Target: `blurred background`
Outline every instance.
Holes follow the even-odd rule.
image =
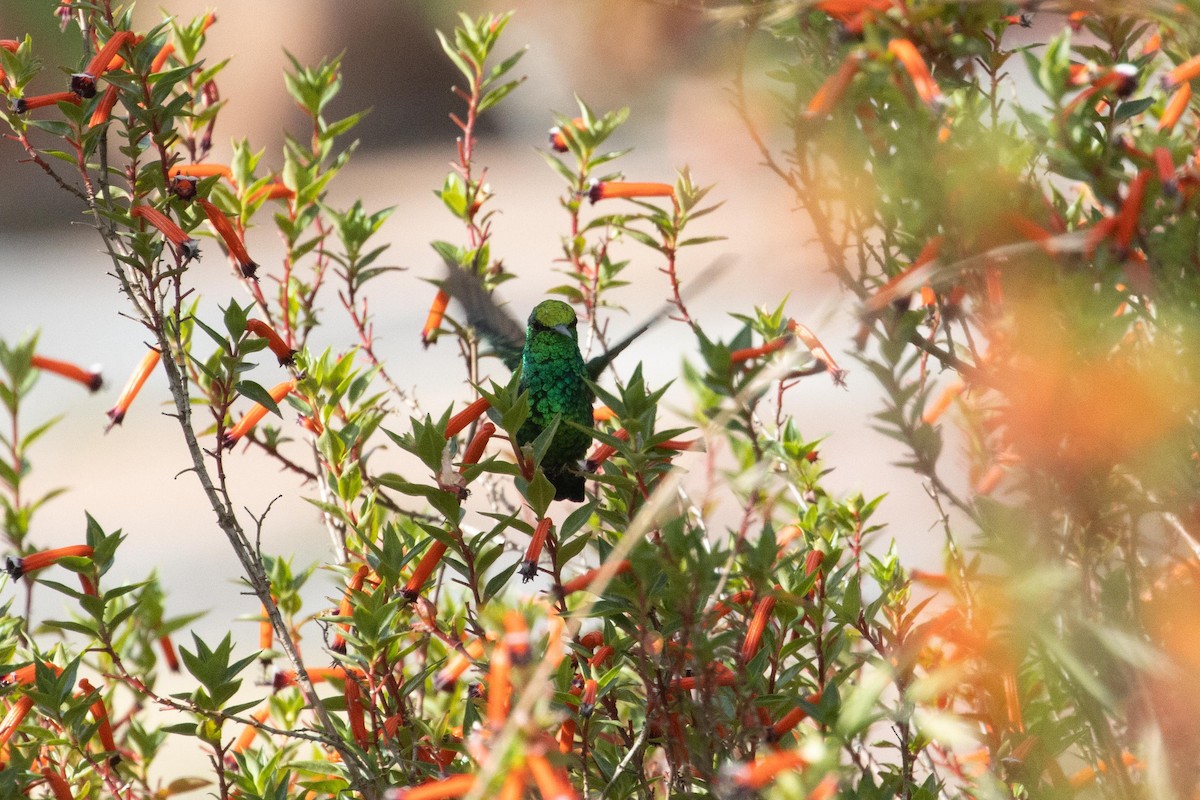
[[[568,219],[559,204],[563,184],[539,155],[556,112],[574,116],[576,94],[599,112],[629,105],[630,121],[609,143],[633,152],[616,164],[629,180],[672,181],[684,165],[723,207],[697,224],[696,235],[720,234],[728,240],[687,252],[679,267],[684,280],[724,253],[737,261],[690,305],[708,332],[729,337],[740,326],[728,312],[751,314],[755,305],[775,306],[787,294],[786,313],[813,329],[849,373],[847,388],[835,388],[826,375],[808,379],[788,395],[805,437],[827,437],[819,452],[833,471],[826,486],[841,493],[888,494],[880,515],[909,565],[935,565],[943,541],[932,505],[912,473],[890,467],[902,455],[892,442],[872,431],[872,414],[880,409],[876,385],[852,357],[857,305],[836,289],[785,186],[766,169],[729,101],[740,36],[736,26],[715,26],[695,12],[655,2],[568,3],[528,0],[493,7],[463,1],[467,13],[516,9],[499,51],[530,47],[516,71],[526,83],[485,120],[477,153],[495,194],[494,250],[520,278],[501,289],[520,318],[548,287],[564,281],[553,269]],[[44,547],[83,541],[85,509],[107,529],[123,528],[129,539],[115,568],[115,580],[139,580],[152,568],[164,578],[169,616],[214,610],[194,626],[201,635],[219,637],[236,615],[257,616],[258,601],[241,594],[237,565],[194,480],[173,421],[162,415],[168,392],[161,374],[152,377],[121,427],[104,434],[105,414],[145,350],[146,332],[128,318],[105,258],[77,203],[26,163],[14,142],[0,140],[0,336],[8,341],[40,331],[40,353],[86,364],[103,363],[107,387],[93,396],[48,374],[40,380],[25,429],[60,413],[66,417],[33,451],[32,492],[70,488],[38,513],[32,540]],[[457,130],[446,116],[461,106],[449,90],[457,75],[440,50],[434,29],[452,30],[456,5],[444,2],[258,0],[221,5],[206,48],[209,59],[233,58],[218,82],[227,104],[217,126],[215,161],[227,160],[230,140],[247,138],[268,170],[280,167],[283,130],[304,136],[301,117],[284,90],[285,50],[305,64],[345,52],[344,91],[330,117],[373,109],[356,132],[362,147],[329,193],[335,207],[362,196],[367,210],[397,206],[382,235],[393,246],[383,261],[406,269],[373,282],[372,306],[380,351],[401,383],[412,386],[431,414],[471,399],[457,351],[448,340],[425,351],[418,337],[434,289],[422,280],[440,274],[430,240],[462,241],[463,231],[434,195],[450,167]],[[257,517],[280,494],[263,531],[263,548],[306,565],[328,559],[328,539],[315,510],[299,498],[316,494],[253,453],[237,450],[228,462],[238,501]],[[0,38],[34,34],[36,51],[47,65],[80,63],[77,35],[58,36],[51,0],[0,0]],[[612,295],[630,311],[614,317],[611,330],[621,331],[658,307],[669,291],[652,252],[627,243],[630,285]],[[643,339],[617,363],[625,374],[640,359],[655,384],[672,379],[695,344],[686,326],[669,323]],[[247,297],[212,242],[189,276],[203,295],[202,315]],[[353,341],[332,293],[314,346],[340,348]],[[249,231],[248,248],[269,275],[282,247],[267,227]],[[750,70],[755,111],[769,132],[777,106],[758,70]],[[332,604],[332,577],[319,573],[310,586],[314,614]],[[190,18],[210,9],[204,2],[162,0],[163,11]],[[241,648],[254,649],[256,626],[250,621],[232,624]],[[37,78],[36,91],[59,91],[59,74],[53,65]],[[279,380],[268,358],[252,377],[268,387]],[[137,8],[140,27],[154,25],[160,12],[148,3]],[[43,592],[35,615],[58,615],[52,594]],[[676,386],[669,403],[686,412],[689,397]],[[387,427],[407,430],[402,408]],[[678,463],[700,467],[702,456],[690,455]],[[314,627],[305,651],[319,649]]]

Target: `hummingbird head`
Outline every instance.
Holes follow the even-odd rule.
[[[557,300],[547,300],[538,304],[531,313],[528,322],[530,333],[542,331],[555,331],[569,338],[574,339],[577,320],[576,314],[573,308],[565,302]]]

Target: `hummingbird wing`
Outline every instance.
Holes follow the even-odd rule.
[[[495,353],[509,369],[515,371],[520,364],[525,342],[525,332],[523,326],[497,303],[492,294],[485,290],[479,278],[450,259],[445,259],[449,271],[441,287],[462,305],[468,322],[484,339],[491,347]]]
[[[618,355],[640,336],[664,319],[668,317],[675,308],[674,304],[666,303],[654,314],[629,334],[603,353],[590,359],[586,364],[589,379],[595,382],[611,362]],[[721,256],[698,274],[691,282],[696,287],[705,288],[731,265],[735,259],[729,256]],[[685,292],[685,296],[691,297],[696,292]]]

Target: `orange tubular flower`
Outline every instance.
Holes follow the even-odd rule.
[[[463,796],[469,792],[475,783],[475,776],[470,774],[457,774],[444,779],[431,780],[414,787],[390,789],[386,796],[390,800],[452,800]]]
[[[263,321],[255,319],[249,319],[246,323],[246,331],[267,340],[269,347],[278,360],[279,365],[283,366],[293,363],[296,351],[290,348],[274,329]]]
[[[361,688],[356,680],[350,679],[345,681],[344,690],[344,698],[348,722],[353,737],[358,746],[365,749],[368,743],[368,734],[365,722],[365,716],[361,696]]]
[[[465,450],[460,466],[459,472],[464,474],[468,467],[478,463],[490,439],[497,432],[494,424],[488,422],[481,425]]]
[[[434,540],[424,554],[403,591],[404,596],[410,603],[418,597],[421,588],[431,575],[448,548],[444,542]]]
[[[791,332],[796,335],[810,352],[825,368],[834,382],[838,386],[844,386],[846,372],[840,368],[829,352],[815,335],[807,327],[790,319],[787,326]]]
[[[1171,132],[1187,109],[1193,93],[1190,83],[1183,83],[1174,92],[1164,109],[1157,126],[1159,132]]]
[[[523,769],[511,769],[507,774],[503,783],[499,794],[496,800],[520,800],[523,795],[527,779],[527,772]]]
[[[259,638],[259,648],[264,654],[263,661],[271,660],[265,654],[272,650],[274,642],[274,631],[266,605],[260,603]]]
[[[593,410],[593,422],[606,422],[616,418],[616,414],[612,409],[605,405],[595,406]]]
[[[1109,767],[1105,761],[1099,760],[1095,767],[1087,766],[1078,771],[1070,777],[1069,783],[1072,789],[1082,789],[1094,782],[1098,775],[1106,774]],[[1121,754],[1122,763],[1128,768],[1141,768],[1142,762],[1131,753],[1126,751]]]
[[[126,384],[115,406],[107,412],[110,422],[109,427],[121,424],[131,404],[154,369],[158,365],[161,355],[157,350],[151,350],[145,356]]]
[[[118,98],[118,87],[111,83],[106,89],[92,115],[89,121],[88,129],[96,127],[107,122]]]
[[[913,43],[907,39],[892,39],[888,45],[888,52],[898,59],[908,73],[921,100],[932,109],[936,110],[943,102],[942,92],[932,77],[924,60]]]
[[[743,664],[748,663],[757,652],[760,646],[762,637],[777,599],[772,595],[766,595],[759,600],[756,606],[740,652],[740,657]]]
[[[366,565],[361,565],[351,579],[339,605],[338,616],[349,618],[352,614],[352,600],[355,593],[361,591],[366,577],[371,569]],[[333,651],[339,653],[346,653],[346,646],[345,633],[349,631],[350,622],[339,623],[339,632],[334,635],[331,645]]]
[[[98,724],[97,732],[100,738],[102,746],[106,752],[114,754],[110,759],[110,765],[114,765],[120,759],[113,735],[110,720],[105,703],[97,690],[90,683],[87,679],[80,679],[78,686],[86,694],[97,693],[97,699],[92,703],[90,708],[93,718]]]
[[[553,765],[541,754],[529,754],[526,758],[526,765],[536,784],[543,800],[575,800],[578,796],[563,771],[555,769]]]
[[[955,378],[925,411],[922,417],[923,422],[932,426],[949,408],[952,403],[966,389],[966,385],[961,379]]]
[[[447,424],[445,434],[447,439],[454,437],[477,419],[490,407],[490,402],[485,398],[479,398],[470,404],[462,411],[450,418]]]
[[[601,667],[615,652],[615,648],[611,645],[604,645],[599,647],[588,661],[589,667],[595,669]]]
[[[602,569],[598,567],[582,574],[562,585],[562,592],[563,596],[588,588]],[[614,576],[626,573],[632,569],[630,560],[622,560],[617,565]]]
[[[598,181],[593,181],[588,190],[588,198],[593,204],[603,199],[623,198],[630,199],[646,197],[671,197],[674,201],[674,188],[671,184],[652,182]]]
[[[347,681],[361,674],[357,669],[337,666],[333,667],[314,667],[306,668],[305,672],[310,683],[321,683],[333,680]],[[278,670],[274,677],[272,685],[275,691],[298,685],[298,674],[293,670]]]
[[[1175,176],[1175,165],[1172,157],[1168,149],[1160,146],[1155,148],[1152,155],[1159,180],[1165,195],[1174,196],[1177,191],[1177,182]]]
[[[228,217],[216,206],[204,198],[195,198],[200,204],[212,226],[225,243],[231,256],[237,261],[242,277],[254,279],[258,266],[250,257],[242,239],[234,228]]]
[[[734,364],[742,363],[749,360],[760,358],[783,349],[788,343],[792,341],[792,337],[788,336],[783,336],[775,339],[760,346],[740,349],[732,352],[730,356],[730,362]]]
[[[83,72],[71,75],[71,91],[83,98],[90,98],[96,95],[96,79],[104,73],[108,68],[115,68],[112,63],[119,49],[128,43],[133,43],[138,37],[131,31],[118,31],[113,34],[101,49],[97,51]]]
[[[240,733],[232,748],[233,753],[242,753],[249,749],[260,730],[257,726],[263,724],[269,716],[270,709],[265,700],[261,707],[251,713],[251,717],[257,725],[253,724],[246,724]]]
[[[73,800],[74,796],[71,791],[70,787],[63,775],[55,771],[49,767],[41,769],[41,774],[54,795],[55,800]]]
[[[549,129],[549,140],[550,146],[555,152],[564,153],[568,151],[567,139],[561,126],[555,126]],[[577,117],[571,120],[569,127],[575,130],[582,130],[584,127],[584,121],[581,117]]]
[[[519,569],[519,573],[522,577],[522,581],[526,583],[531,581],[536,577],[540,553],[553,524],[552,520],[545,518],[538,522],[523,561]]]
[[[702,685],[711,685],[719,687],[735,686],[738,682],[738,676],[722,664],[715,664],[709,674],[701,676],[692,675],[673,679],[669,684],[669,689],[680,691],[691,691]]]
[[[5,570],[15,581],[25,575],[53,565],[63,558],[71,557],[92,558],[94,554],[93,547],[86,545],[73,545],[36,552],[20,558],[7,557]]]
[[[27,695],[22,695],[9,709],[7,713],[0,722],[0,748],[5,748],[15,731],[22,723],[34,705],[34,701]]]
[[[33,683],[36,677],[36,664],[30,664],[4,675],[0,680],[0,688],[8,688],[17,685],[25,685]],[[41,662],[44,667],[53,671],[56,675],[61,674],[61,668],[50,662]]]
[[[247,202],[255,202],[259,200],[291,199],[295,197],[295,193],[283,183],[279,182],[274,182],[265,185],[256,190],[247,198]]]
[[[797,706],[782,717],[769,728],[767,735],[768,742],[775,743],[794,728],[809,714],[804,708]],[[817,692],[808,696],[805,701],[808,705],[815,705],[821,701],[821,693]]]
[[[77,105],[82,102],[81,98],[77,93],[67,91],[12,99],[10,106],[13,113],[22,114],[35,109],[56,105],[61,102],[65,102]]]
[[[99,390],[104,383],[99,369],[88,370],[71,363],[34,354],[31,359],[31,365],[37,369],[53,373],[82,384],[92,392]]]
[[[531,657],[531,653],[529,641],[529,632],[524,617],[518,612],[510,609],[505,615],[504,620],[505,634],[503,638],[503,643],[508,650],[513,664],[520,665],[527,664]]]
[[[589,472],[594,472],[601,465],[616,453],[616,447],[608,444],[600,444],[587,459],[586,463],[586,467]],[[623,427],[614,432],[613,436],[622,441],[629,442],[629,434]]]
[[[508,717],[512,687],[511,678],[511,670],[512,662],[510,653],[506,644],[502,642],[493,651],[490,662],[487,683],[487,718],[489,726],[495,731],[500,731],[504,726]]]
[[[1173,68],[1162,77],[1162,85],[1165,90],[1170,91],[1186,83],[1200,75],[1200,54],[1187,60]]]
[[[196,163],[194,164],[178,164],[169,168],[169,178],[184,177],[201,178],[219,176],[233,183],[233,174],[230,166],[219,164]]]
[[[180,665],[173,642],[169,634],[164,634],[159,637],[158,642],[168,668],[171,672],[178,673],[180,670]]]
[[[581,637],[579,643],[583,646],[592,651],[597,647],[603,644],[603,632],[598,630],[593,630]]]
[[[780,773],[806,766],[806,761],[796,750],[786,750],[773,753],[765,757],[742,765],[732,773],[732,781],[742,787],[754,790],[762,789],[774,781]]]
[[[478,661],[484,654],[484,642],[480,639],[474,639],[466,645],[466,652],[456,652],[433,680],[433,687],[440,691],[448,690],[466,672],[472,661]]]
[[[200,255],[198,240],[191,237],[185,232],[172,220],[160,211],[150,206],[144,205],[135,205],[130,210],[130,217],[143,219],[161,232],[167,240],[173,244],[180,259],[186,262],[194,259],[198,259]]]
[[[234,427],[224,433],[221,444],[226,449],[231,448],[263,419],[268,411],[266,406],[256,403],[241,419]],[[297,383],[296,378],[278,384],[269,390],[269,395],[277,404],[295,390]]]
[[[167,42],[157,53],[151,63],[150,69],[151,73],[156,73],[162,70],[168,59],[175,52],[175,47],[173,43]]]
[[[432,302],[424,325],[421,332],[422,345],[427,348],[436,341],[438,331],[442,323],[445,311],[450,301],[450,296],[444,289],[439,288]]]
[[[837,70],[824,81],[812,98],[805,110],[804,115],[809,118],[824,117],[831,113],[834,107],[843,95],[857,73],[862,60],[861,54],[857,52],[851,52],[843,61]]]

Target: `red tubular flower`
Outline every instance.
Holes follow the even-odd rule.
[[[63,558],[71,557],[92,558],[94,554],[93,547],[86,545],[73,545],[36,552],[20,558],[7,557],[5,570],[15,581],[25,575],[53,565]]]
[[[174,673],[180,672],[180,663],[172,640],[169,634],[164,634],[159,637],[158,642],[165,661],[169,670]]]
[[[727,615],[731,612],[734,605],[741,605],[751,600],[754,596],[753,590],[749,589],[745,589],[737,592],[732,595],[725,601],[719,601],[715,603],[710,613],[713,615],[711,622],[715,622]]]
[[[598,630],[593,630],[581,637],[579,643],[583,646],[592,651],[603,643],[603,632]]]
[[[425,782],[414,787],[402,788],[394,788],[388,791],[387,796],[388,800],[452,800],[463,796],[469,792],[475,783],[475,776],[471,774],[458,774],[442,779],[437,779]]]
[[[1148,170],[1142,169],[1130,183],[1128,194],[1117,216],[1117,221],[1114,233],[1116,244],[1121,252],[1127,251],[1137,230],[1137,225],[1141,212],[1146,188],[1150,175]]]
[[[173,43],[167,42],[157,53],[151,63],[150,69],[151,73],[156,73],[162,70],[168,59],[175,52],[175,47]]]
[[[594,472],[601,465],[616,453],[616,447],[608,444],[600,444],[596,448],[586,461],[586,467],[589,472]],[[614,432],[612,436],[625,442],[629,441],[629,434],[623,427]]]
[[[580,717],[589,718],[594,711],[598,692],[598,682],[594,679],[586,679],[580,703],[579,711]]]
[[[16,730],[22,723],[35,703],[28,695],[22,695],[9,709],[7,713],[0,722],[0,748],[6,748],[9,741]]]
[[[110,422],[109,427],[121,424],[131,404],[154,369],[158,365],[161,355],[157,350],[150,350],[145,356],[126,384],[114,407],[107,412]]]
[[[670,197],[674,200],[674,188],[671,184],[652,182],[598,181],[592,181],[588,191],[588,198],[593,204],[603,199],[625,198],[630,199],[646,197]]]
[[[559,732],[557,738],[559,753],[568,754],[573,751],[575,735],[577,727],[574,717],[568,715],[561,723]]]
[[[857,73],[862,59],[861,53],[855,52],[850,52],[843,61],[837,70],[824,81],[808,104],[804,113],[807,118],[823,117],[829,114],[850,84]]]
[[[511,769],[506,775],[499,794],[496,800],[521,800],[523,795],[527,781],[527,774],[525,769]]]
[[[421,332],[422,345],[427,348],[436,341],[438,331],[442,323],[445,311],[450,301],[450,295],[443,289],[439,288],[433,300],[424,325]]]
[[[932,77],[924,60],[913,43],[907,39],[902,39],[889,40],[888,51],[899,60],[908,73],[919,96],[926,105],[935,110],[942,104],[942,92]]]
[[[431,575],[445,553],[448,546],[443,542],[435,540],[431,544],[422,557],[406,586],[402,593],[409,602],[415,601],[418,596],[421,588]]]
[[[305,672],[309,682],[315,684],[334,680],[347,681],[361,675],[360,671],[354,668],[349,669],[339,666],[333,667],[314,667],[306,668]],[[293,670],[278,670],[274,677],[272,685],[275,691],[298,685],[298,674]]]
[[[807,327],[790,319],[787,326],[791,332],[796,335],[815,358],[822,363],[834,382],[838,386],[844,386],[845,380],[845,371],[839,367],[829,352],[815,335]]]
[[[65,778],[60,773],[49,767],[41,769],[41,774],[46,781],[48,787],[53,793],[55,800],[74,800],[74,796],[71,791],[70,787]]]
[[[1172,157],[1168,149],[1160,146],[1155,148],[1152,154],[1158,177],[1165,195],[1174,196],[1177,191],[1177,182],[1175,176],[1175,165]]]
[[[502,641],[508,650],[513,664],[520,665],[527,664],[531,657],[528,628],[524,618],[520,613],[514,610],[509,610],[505,615],[504,620],[505,634]]]
[[[97,693],[97,698],[92,703],[90,708],[93,718],[98,724],[97,733],[100,738],[101,744],[106,752],[113,754],[110,758],[110,766],[114,766],[120,759],[116,746],[112,731],[109,715],[103,699],[87,679],[80,679],[78,686],[86,694]]]
[[[237,424],[223,435],[221,445],[225,448],[232,448],[237,442],[257,425],[268,412],[267,406],[256,403],[241,419]],[[269,390],[270,397],[278,404],[288,395],[296,389],[297,379],[291,379],[280,383]]]
[[[759,600],[753,613],[740,653],[740,659],[743,664],[748,663],[757,652],[760,646],[762,637],[776,602],[776,598],[772,595],[766,595]]]
[[[462,411],[451,417],[447,424],[445,434],[447,439],[454,437],[477,419],[490,407],[490,402],[485,398],[479,398],[471,403]]]
[[[98,368],[88,370],[71,363],[34,354],[31,359],[31,366],[41,370],[53,373],[82,384],[92,392],[99,390],[103,384],[102,376]]]
[[[564,153],[568,151],[567,136],[570,134],[565,134],[562,127],[555,126],[549,129],[549,142],[552,149],[557,152]],[[575,130],[582,130],[585,126],[584,121],[580,116],[572,119],[568,127]]]
[[[596,578],[602,568],[598,567],[582,574],[562,585],[562,592],[563,596],[588,588]],[[613,576],[628,573],[632,568],[630,560],[622,560],[617,565]]]
[[[450,689],[471,664],[475,660],[482,657],[484,649],[483,640],[476,639],[465,645],[465,652],[460,651],[455,653],[434,679],[435,687],[438,691]]]
[[[596,669],[602,666],[615,652],[615,648],[611,645],[603,645],[597,649],[588,661],[589,667]]]
[[[669,684],[669,689],[673,691],[691,691],[700,686],[712,685],[718,687],[727,687],[736,685],[738,681],[738,676],[723,664],[714,663],[705,675],[693,675],[673,679]]]
[[[110,84],[106,89],[92,115],[89,121],[88,129],[96,127],[107,122],[118,98],[118,89],[116,85]]]
[[[519,569],[522,581],[526,583],[532,581],[536,576],[538,568],[538,560],[546,539],[554,523],[550,519],[545,518],[538,522],[532,537],[523,561]]]
[[[804,719],[808,716],[808,712],[798,705],[770,726],[767,735],[768,742],[773,743],[778,741]],[[804,701],[810,705],[816,705],[821,701],[821,692],[817,692],[808,696]]]
[[[493,651],[490,661],[487,682],[486,714],[489,726],[495,731],[500,731],[504,726],[508,716],[512,689],[511,676],[512,656],[503,640]]]
[[[204,211],[211,225],[225,243],[230,254],[238,264],[242,276],[254,279],[258,266],[250,257],[241,237],[234,228],[228,217],[216,206],[204,198],[196,198]]]
[[[352,602],[354,593],[361,591],[366,577],[371,569],[366,565],[362,565],[351,578],[339,606],[338,615],[342,617],[350,617],[352,613]],[[350,622],[339,623],[339,632],[334,635],[331,644],[331,648],[335,653],[346,653],[346,643],[345,634],[350,628]]]
[[[0,677],[0,688],[8,688],[17,685],[25,685],[33,683],[36,677],[36,664],[29,664]],[[62,670],[56,665],[50,662],[43,661],[42,666],[53,671],[56,675],[61,674]]]
[[[792,341],[792,337],[786,336],[777,338],[758,347],[743,348],[732,352],[730,356],[730,363],[737,364],[765,356],[783,349],[786,345]]]
[[[1165,90],[1170,91],[1181,85],[1186,83],[1200,75],[1200,55],[1191,58],[1174,67],[1162,77],[1162,85]]]
[[[744,764],[736,768],[731,774],[732,781],[740,786],[753,790],[761,789],[772,783],[781,772],[793,770],[807,765],[806,761],[797,750],[786,750],[772,753],[762,758]]]
[[[361,688],[356,680],[347,679],[344,686],[344,699],[349,727],[356,743],[360,747],[365,749],[368,744],[368,734],[365,722],[365,715],[361,697]]]
[[[1171,132],[1188,107],[1193,93],[1190,83],[1183,83],[1174,92],[1164,109],[1157,126],[1159,132]]]
[[[468,467],[478,463],[490,439],[497,432],[494,424],[488,422],[481,425],[465,450],[459,469],[460,474],[465,472]]]
[[[61,102],[71,103],[77,105],[82,102],[80,96],[73,92],[58,92],[54,93],[12,99],[10,105],[13,113],[22,114],[35,109],[56,105]]]
[[[97,51],[83,72],[71,75],[71,91],[84,98],[90,98],[96,95],[96,79],[111,67],[118,50],[123,46],[136,40],[137,36],[131,31],[118,31],[113,34],[101,49]]]
[[[266,339],[269,347],[278,360],[279,365],[283,366],[293,363],[296,351],[290,348],[274,329],[263,321],[255,319],[249,319],[246,323],[247,332]]]
[[[136,205],[130,208],[130,217],[143,219],[161,232],[167,240],[173,244],[179,257],[184,262],[200,258],[199,241],[191,237],[172,220],[162,212],[150,206],[144,205]]]

